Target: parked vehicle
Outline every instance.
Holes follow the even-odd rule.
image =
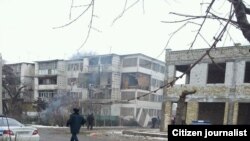
[[[0,116],[0,141],[39,141],[40,139],[40,135],[39,137],[38,130],[34,127],[30,126],[26,126],[18,121],[12,118],[4,116]]]
[[[211,122],[207,120],[193,120],[191,124],[192,125],[211,125]]]

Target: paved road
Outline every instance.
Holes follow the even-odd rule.
[[[116,130],[99,130],[87,131],[84,127],[82,130],[81,128],[81,133],[78,135],[79,141],[143,141],[141,140],[145,141],[149,140],[152,141],[152,139],[147,139],[144,137],[140,137],[122,136],[120,133],[119,135],[120,131]],[[71,134],[69,133],[69,129],[67,128],[38,128],[41,140],[39,141],[70,141]]]

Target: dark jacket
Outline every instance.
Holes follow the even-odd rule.
[[[70,118],[67,122],[67,126],[70,126],[70,129],[71,133],[75,134],[79,133],[79,131],[81,127],[81,125],[84,125],[86,121],[85,120],[83,116],[81,115],[78,114],[80,113],[74,113],[70,115]]]
[[[87,120],[88,124],[93,124],[94,120],[94,118],[93,114],[91,114],[87,116]]]

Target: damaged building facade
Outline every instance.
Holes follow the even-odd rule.
[[[174,84],[173,87],[165,88],[164,99],[162,106],[163,113],[162,114],[162,121],[161,131],[167,131],[167,125],[171,124],[171,120],[175,115],[175,106],[174,106],[183,90],[196,90],[196,93],[186,97],[186,109],[184,109],[185,113],[183,117],[186,124],[190,124],[194,120],[208,120],[213,124],[250,124],[250,71],[250,50],[249,46],[235,46],[231,47],[223,47],[212,49],[206,57],[204,58],[189,71],[185,71],[208,51],[205,49],[199,49],[176,51],[166,50],[166,72],[165,83],[174,81],[173,80],[182,74],[180,73],[186,72],[185,79],[182,84]]]
[[[150,92],[160,87],[163,83],[165,75],[165,63],[145,55],[141,54],[118,55],[116,54],[108,54],[106,55],[97,55],[85,56],[81,59],[67,60],[55,60],[39,61],[35,62],[35,97],[39,97],[45,100],[50,100],[58,94],[66,93],[70,96],[78,100],[74,105],[81,107],[82,112],[86,114],[93,113],[99,118],[103,120],[116,120],[120,117],[127,120],[134,120],[142,126],[147,126],[152,117],[160,116],[161,110],[161,103],[163,99],[163,89],[156,92]]]
[[[162,86],[164,81],[165,67],[165,63],[142,54],[133,54],[131,55],[126,55],[122,56],[122,66],[121,73],[122,71],[121,84],[121,100],[131,100],[129,104],[122,104],[120,111],[122,117],[131,118],[135,118],[138,123],[145,128],[152,117],[160,117],[161,113],[161,103],[163,99],[163,90],[159,90],[155,92],[151,92]]]

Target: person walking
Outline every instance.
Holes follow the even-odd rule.
[[[157,118],[155,117],[154,116],[151,120],[152,122],[152,127],[150,128],[155,128],[156,122],[157,122]]]
[[[68,120],[66,124],[69,128],[70,126],[70,131],[72,135],[71,138],[71,140],[69,141],[78,141],[78,139],[77,135],[79,132],[82,125],[84,126],[84,125],[86,121],[83,116],[79,114],[79,109],[77,108],[73,108],[74,113],[71,114],[69,119]]]
[[[94,117],[93,113],[92,113],[88,115],[87,118],[87,123],[88,121],[87,128],[88,130],[92,130],[93,128],[94,121]]]

